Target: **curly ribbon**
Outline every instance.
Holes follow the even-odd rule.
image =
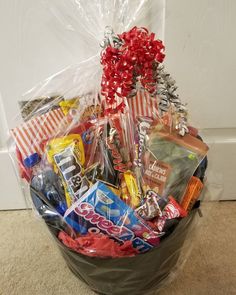
[[[165,56],[163,52],[164,48],[162,41],[155,39],[155,34],[150,32],[145,28],[139,28],[135,27],[128,31],[116,36],[111,28],[107,26],[105,34],[105,38],[102,46],[104,49],[101,54],[101,63],[103,67],[103,72],[101,86],[101,93],[105,98],[108,108],[108,112],[112,112],[113,108],[112,106],[117,102],[116,98],[117,96],[124,99],[130,96],[135,95],[137,82],[140,82],[143,87],[150,93],[155,93],[157,90],[157,80],[156,69],[158,64],[162,62]],[[119,106],[119,110],[123,110],[125,104],[121,103]],[[117,108],[113,111],[117,112]]]
[[[159,104],[158,109],[160,117],[161,117],[172,108],[174,111],[176,115],[175,129],[178,130],[179,134],[182,136],[189,132],[187,125],[187,116],[188,114],[186,106],[182,103],[180,99],[178,94],[176,94],[177,87],[176,84],[175,80],[165,71],[164,65],[158,65],[157,72],[158,85],[157,94],[159,98]]]
[[[161,117],[173,107],[176,114],[176,123],[175,128],[179,130],[179,135],[183,135],[188,132],[187,123],[187,109],[181,102],[179,97],[176,93],[177,88],[173,79],[164,70],[162,63],[164,59],[164,46],[162,41],[155,39],[155,34],[150,32],[144,27],[139,28],[135,27],[130,30],[119,35],[115,34],[111,27],[106,27],[103,43],[100,45],[104,48],[101,54],[101,63],[103,67],[103,72],[101,84],[101,93],[105,98],[105,113],[109,114],[120,111],[123,112],[125,108],[125,99],[136,94],[137,84],[139,82],[143,88],[149,92],[153,96],[158,95],[159,99],[159,114]],[[122,101],[118,103],[117,98],[117,97]]]

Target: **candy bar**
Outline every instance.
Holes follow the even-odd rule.
[[[88,184],[82,187],[83,175],[83,166],[85,162],[85,158],[83,144],[80,135],[70,135],[63,137],[54,139],[49,142],[47,146],[47,157],[49,162],[53,165],[55,172],[61,174],[65,188],[70,196],[71,201],[67,199],[68,206],[78,198],[88,189]]]
[[[159,202],[161,199],[161,197],[153,191],[149,190],[146,195],[143,201],[145,203],[135,210],[137,211],[136,212],[144,219],[148,220],[153,219],[153,218],[158,216],[161,217],[162,215],[161,208],[160,210]]]
[[[159,232],[162,232],[165,225],[167,219],[172,219],[180,217],[184,217],[187,216],[187,212],[182,208],[172,196],[169,197],[169,201],[168,203],[165,207],[160,218],[158,218],[155,224]]]
[[[123,149],[122,142],[123,140],[120,134],[117,129],[116,129],[112,127],[109,130],[109,135],[106,139],[106,145],[109,150],[111,154],[113,165],[114,169],[117,171],[122,173],[128,170],[129,169],[129,165],[124,158],[124,154],[122,154],[122,147]]]
[[[98,133],[97,126],[98,122],[96,120],[94,121],[89,121],[78,124],[75,125],[72,129],[67,132],[70,134],[78,134],[81,136],[83,143],[85,155],[85,167],[90,167],[94,162],[98,161],[99,156],[98,155],[97,145],[98,143]]]
[[[188,212],[191,210],[195,202],[196,202],[200,195],[203,188],[203,184],[200,179],[194,176],[192,176],[188,185],[185,193],[181,202],[181,207]]]
[[[136,208],[140,203],[140,193],[138,187],[137,182],[134,176],[131,171],[128,171],[123,174],[121,182],[121,189],[122,193],[121,197],[123,201],[133,208]]]
[[[143,153],[145,149],[145,145],[147,132],[150,127],[153,120],[147,117],[142,117],[138,118],[137,132],[137,136],[135,148],[136,154],[135,152],[135,157],[134,164],[137,166],[141,167],[142,165],[142,159]]]

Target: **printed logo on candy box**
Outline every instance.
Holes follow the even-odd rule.
[[[144,223],[142,219],[137,216],[135,212],[110,190],[105,184],[98,182],[80,199],[67,210],[64,217],[67,223],[68,223],[79,233],[85,234],[89,232],[97,233],[101,232],[106,234],[121,243],[125,241],[131,240],[134,247],[138,249],[141,252],[145,252],[149,250],[154,246],[159,244],[159,238],[153,235],[152,229]]]
[[[144,173],[143,178],[145,182],[151,189],[155,189],[156,192],[161,195],[162,194],[164,190],[170,174],[171,172],[171,166],[161,161],[156,159],[150,152],[146,152],[144,158]]]

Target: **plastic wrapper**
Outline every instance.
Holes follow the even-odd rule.
[[[164,68],[163,61],[165,56],[163,42],[151,31],[147,19],[153,8],[153,1],[97,1],[93,2],[82,1],[52,1],[49,6],[56,18],[66,23],[68,28],[79,33],[85,42],[95,45],[91,48],[91,57],[62,71],[47,79],[25,94],[20,105],[20,112],[15,119],[15,127],[11,131],[11,148],[20,179],[30,190],[31,202],[37,213],[45,222],[56,241],[70,269],[96,292],[103,294],[142,294],[147,291],[155,291],[163,284],[178,263],[181,252],[194,222],[202,189],[207,162],[206,157],[208,147],[197,135],[197,130],[189,126],[186,107],[176,93],[176,84]]]

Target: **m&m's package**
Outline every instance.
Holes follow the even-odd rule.
[[[202,197],[201,193],[204,186],[204,175],[207,164],[206,158],[208,147],[201,139],[196,128],[190,126],[187,108],[178,95],[175,82],[165,68],[164,63],[165,56],[163,43],[155,33],[150,30],[148,25],[138,27],[138,14],[143,17],[147,8],[151,9],[151,4],[145,5],[143,1],[96,1],[92,4],[86,1],[65,1],[62,7],[58,1],[53,10],[57,16],[66,13],[62,23],[71,22],[66,28],[75,33],[77,23],[83,37],[93,53],[91,57],[67,68],[49,78],[25,94],[21,103],[18,119],[11,130],[11,149],[21,183],[29,189],[32,206],[47,226],[58,245],[70,269],[87,283],[92,289],[101,294],[142,294],[158,285],[167,277],[178,262],[178,258]]]

